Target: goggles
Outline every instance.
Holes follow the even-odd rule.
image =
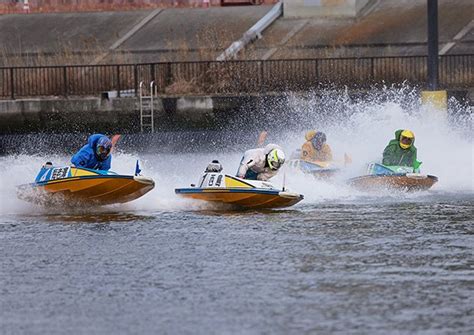
[[[281,165],[280,160],[278,157],[276,150],[274,151],[272,151],[267,158],[269,167],[273,170],[275,170],[279,169]]]
[[[102,157],[106,157],[110,154],[111,148],[107,148],[102,146],[98,146],[97,149],[97,154]]]
[[[403,144],[407,145],[411,145],[413,142],[413,138],[410,138],[402,136],[400,139],[400,142]]]
[[[279,169],[281,164],[280,163],[279,161],[270,161],[269,164],[271,169],[276,170],[274,169]]]

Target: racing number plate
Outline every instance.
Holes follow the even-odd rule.
[[[66,178],[68,177],[68,173],[70,169],[70,167],[60,167],[62,168],[57,168],[53,169],[50,180],[53,180]]]

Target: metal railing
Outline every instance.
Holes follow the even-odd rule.
[[[26,97],[53,96],[78,96],[97,95],[106,91],[116,91],[119,97],[122,92],[132,90],[138,97],[139,81],[150,82],[154,80],[158,94],[224,94],[261,93],[275,91],[297,91],[310,90],[326,85],[333,87],[367,88],[378,83],[389,85],[405,82],[412,85],[424,86],[427,76],[427,56],[408,56],[406,57],[376,57],[320,59],[226,61],[172,62],[136,64],[86,65],[27,67],[0,67],[0,99],[12,99]],[[440,86],[444,88],[453,88],[474,87],[474,54],[440,56],[439,68]]]

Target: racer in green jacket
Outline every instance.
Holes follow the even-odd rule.
[[[388,166],[402,166],[413,167],[414,171],[417,171],[421,163],[417,161],[417,150],[414,145],[415,137],[412,131],[408,130],[404,130],[400,129],[395,132],[395,139],[391,140],[384,150],[383,155],[383,159],[382,164]]]

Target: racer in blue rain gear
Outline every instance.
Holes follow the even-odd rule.
[[[92,134],[88,139],[88,143],[85,145],[72,157],[71,162],[77,167],[82,167],[91,169],[102,170],[106,171],[110,169],[111,165],[111,155],[112,143],[110,139],[106,136],[101,134]]]

